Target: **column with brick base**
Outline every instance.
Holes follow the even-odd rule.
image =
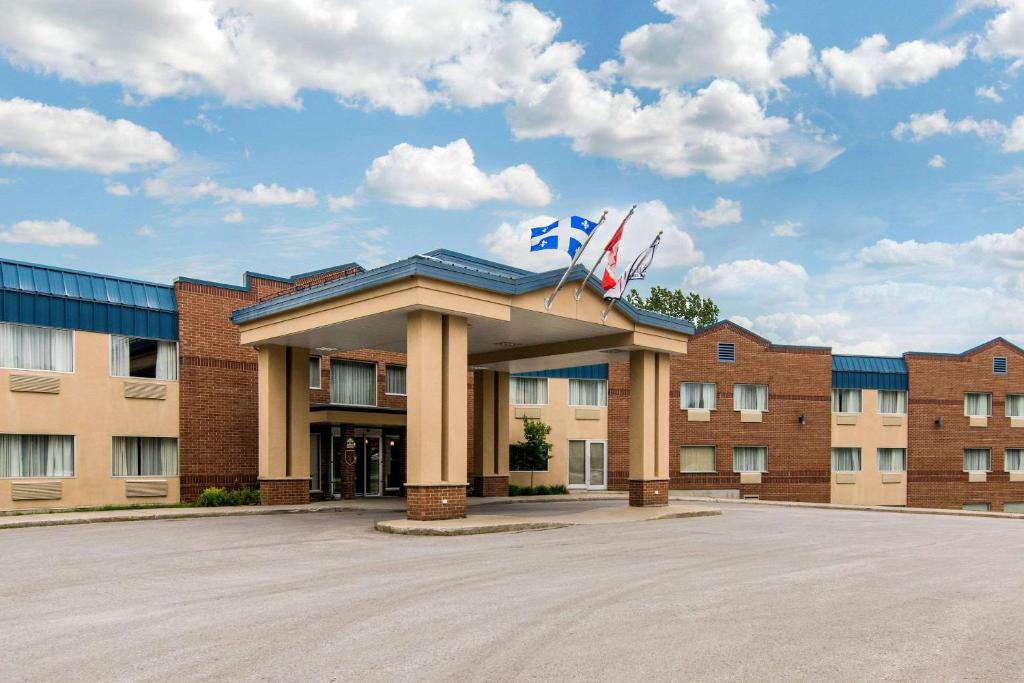
[[[474,374],[474,416],[473,491],[475,496],[486,497],[507,496],[509,481],[509,373],[478,369]]]
[[[630,355],[629,462],[629,505],[634,506],[648,506],[667,505],[669,481],[669,354],[646,351],[632,351]]]
[[[464,517],[466,513],[467,462],[467,377],[468,331],[466,318],[444,315],[433,311],[419,310],[407,315],[407,518],[415,520],[436,520]]]
[[[309,428],[308,349],[271,345],[258,348],[259,475],[261,502],[268,505],[283,504],[305,504],[309,502]]]

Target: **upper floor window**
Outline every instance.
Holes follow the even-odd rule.
[[[24,370],[37,370],[63,372],[72,372],[74,364],[73,335],[71,330],[0,322],[0,367]]]
[[[569,379],[569,402],[570,406],[603,407],[607,406],[607,382],[603,380],[579,379]]]
[[[315,355],[311,355],[309,358],[309,389],[322,389],[322,384],[321,363],[322,359],[321,356]]]
[[[991,470],[991,449],[964,449],[964,471],[987,471]]]
[[[1012,472],[1024,471],[1024,449],[1016,448],[1009,448],[1005,450],[1005,471]]]
[[[734,410],[767,411],[768,393],[768,385],[740,384],[734,385]]]
[[[906,414],[907,410],[907,393],[904,391],[880,390],[878,393],[878,412],[882,414]]]
[[[1006,396],[1005,405],[1005,411],[1006,417],[1024,417],[1024,395],[1020,394],[1012,394]]]
[[[832,412],[837,413],[861,413],[861,390],[857,389],[832,389]]]
[[[735,343],[730,343],[720,342],[717,346],[717,356],[718,362],[725,362],[730,363],[735,362],[736,354]]]
[[[74,437],[62,435],[38,435],[0,434],[0,478],[74,477]]]
[[[683,382],[681,389],[681,409],[685,410],[694,409],[716,410],[717,385],[713,383]]]
[[[831,448],[832,471],[837,472],[857,472],[861,471],[861,448]]]
[[[548,387],[547,378],[541,377],[511,377],[510,382],[511,403],[518,405],[543,405],[548,403]]]
[[[989,393],[966,393],[964,400],[964,415],[972,417],[991,417],[991,411],[992,395]]]
[[[407,395],[407,370],[405,366],[393,365],[386,365],[385,380],[385,393],[395,395]]]
[[[1000,375],[1004,375],[1008,374],[1008,361],[1006,357],[1001,357],[997,356],[992,358],[992,368],[993,374]]]
[[[112,476],[178,476],[178,442],[177,438],[114,436],[112,443]]]
[[[151,378],[165,380],[178,380],[177,342],[118,335],[111,335],[111,375],[120,377]]]
[[[376,406],[377,376],[377,366],[373,363],[333,360],[331,364],[330,387],[330,402],[336,404]]]
[[[736,447],[733,449],[734,457],[734,472],[767,472],[767,447]]]

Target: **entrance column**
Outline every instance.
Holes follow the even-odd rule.
[[[473,487],[474,495],[484,497],[507,496],[509,481],[509,373],[478,369],[474,374],[474,420]]]
[[[266,505],[305,504],[309,502],[309,359],[308,349],[269,345],[258,348],[259,479],[261,503]]]
[[[433,311],[419,310],[407,315],[407,518],[415,520],[434,520],[464,517],[466,513],[467,461],[467,422],[468,418],[467,381],[468,328],[466,318],[444,315]]]
[[[669,354],[649,351],[631,351],[630,356],[629,458],[629,505],[634,506],[668,505],[669,466]]]

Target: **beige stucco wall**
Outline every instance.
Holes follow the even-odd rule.
[[[549,378],[548,383],[548,404],[541,406],[509,406],[510,433],[510,444],[523,440],[523,419],[516,417],[516,410],[539,408],[540,419],[553,427],[548,439],[553,446],[551,458],[547,472],[534,472],[532,485],[568,485],[568,441],[573,440],[598,440],[607,441],[608,425],[608,408],[580,408],[584,411],[596,411],[598,419],[576,419],[577,407],[568,405],[568,379]],[[510,484],[528,487],[531,482],[530,472],[510,472]]]
[[[78,331],[74,334],[75,368],[74,373],[61,373],[0,369],[0,433],[73,435],[75,439],[74,457],[75,477],[58,479],[64,483],[61,500],[15,502],[11,500],[11,482],[52,481],[56,479],[0,479],[0,510],[72,507],[117,504],[153,504],[179,501],[179,477],[139,477],[131,479],[167,480],[167,497],[126,498],[125,493],[125,477],[112,477],[111,449],[113,436],[177,437],[179,433],[179,389],[178,382],[111,377],[109,370],[109,335]],[[60,378],[60,394],[10,392],[11,374]],[[125,381],[166,384],[166,400],[124,398]]]
[[[885,425],[886,417],[878,413],[878,390],[862,390],[862,412],[855,415],[856,421],[854,425],[840,424],[841,415],[832,413],[832,447],[849,447],[861,449],[861,471],[856,473],[831,473],[831,502],[841,504],[876,505],[906,505],[907,493],[907,472],[899,473],[899,483],[883,483],[883,475],[877,469],[877,448],[907,448],[908,434],[907,414],[901,416],[900,425]],[[838,483],[839,478],[854,478],[856,483]]]

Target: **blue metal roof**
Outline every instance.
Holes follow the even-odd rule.
[[[235,323],[247,322],[336,297],[345,295],[408,277],[422,276],[500,293],[514,295],[554,287],[563,274],[562,269],[537,273],[446,250],[436,250],[344,278],[255,304],[235,311],[232,318]],[[637,308],[620,299],[614,305],[635,322],[686,334],[693,334],[695,330],[692,322]],[[566,283],[583,281],[587,274],[587,269],[577,265],[570,273]],[[597,291],[602,291],[598,279],[592,276],[586,284]]]
[[[514,373],[513,376],[520,377],[541,377],[552,378],[608,380],[608,364],[597,364],[591,365],[549,370]]]
[[[846,355],[832,355],[832,388],[856,389],[906,390],[908,386],[908,371],[904,358]]]
[[[178,339],[178,315],[174,291],[170,286],[73,270],[0,259],[0,321],[172,340]]]

